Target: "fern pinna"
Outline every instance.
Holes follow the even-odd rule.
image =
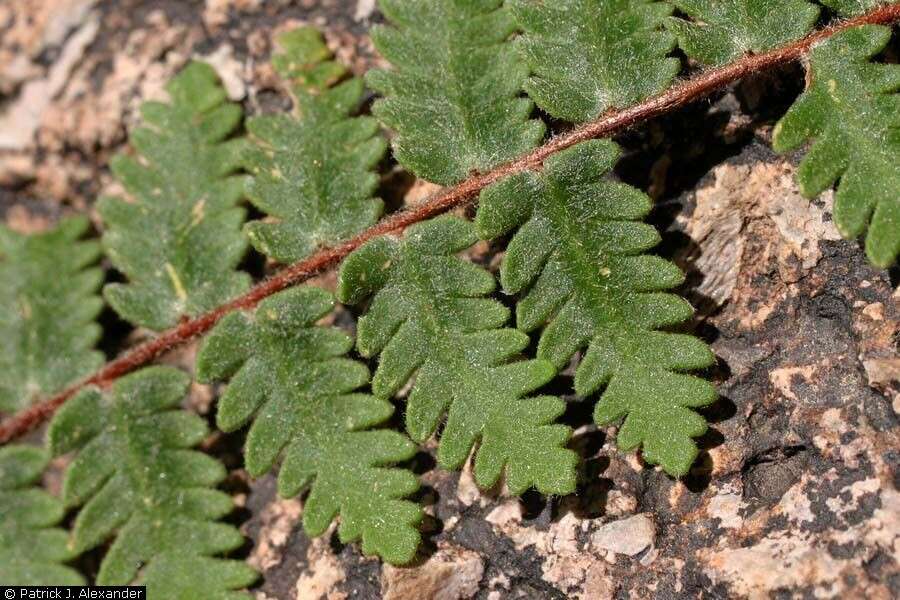
[[[855,237],[867,230],[866,253],[874,265],[890,267],[900,252],[900,101],[900,65],[874,63],[869,60],[884,49],[891,37],[890,27],[866,26],[846,31],[812,49],[809,60],[809,86],[775,128],[773,145],[776,150],[784,151],[796,148],[811,139],[813,143],[800,165],[798,176],[801,192],[812,198],[831,187],[839,178],[834,206],[833,220],[844,237]]]
[[[234,527],[216,521],[233,510],[232,497],[212,488],[225,477],[225,468],[212,457],[192,449],[208,435],[208,427],[200,417],[179,408],[188,388],[189,376],[170,367],[150,367],[119,379],[109,392],[89,387],[71,400],[55,415],[48,432],[48,444],[55,455],[76,451],[66,471],[63,487],[63,500],[67,506],[80,506],[69,547],[79,553],[113,540],[101,563],[96,582],[100,585],[146,585],[149,598],[231,600],[249,597],[237,590],[253,582],[257,573],[241,562],[216,557],[237,548],[244,540]]]
[[[48,456],[41,448],[15,445],[0,448],[0,581],[5,585],[40,585],[50,583],[61,585],[84,585],[84,579],[78,572],[62,563],[77,555],[69,545],[67,532],[56,526],[63,519],[64,507],[60,501],[35,485],[47,464]]]
[[[315,322],[333,310],[332,295],[322,289],[298,287],[266,299],[254,312],[229,314],[207,337],[198,357],[198,375],[201,380],[231,380],[219,401],[217,425],[225,431],[233,431],[252,421],[245,448],[246,467],[252,476],[264,475],[283,453],[278,482],[280,495],[291,498],[309,487],[310,493],[304,504],[303,523],[309,535],[321,535],[336,516],[340,515],[339,537],[345,542],[361,540],[363,552],[379,555],[394,563],[410,562],[419,543],[420,507],[402,499],[419,488],[414,474],[388,465],[411,458],[416,447],[398,432],[371,428],[384,422],[394,410],[390,402],[356,391],[369,382],[369,370],[361,363],[344,356],[353,346],[352,338],[335,327],[315,327]]]
[[[376,222],[382,210],[383,201],[371,197],[380,180],[373,169],[386,152],[386,141],[377,132],[378,122],[371,117],[348,117],[360,104],[364,92],[361,78],[352,78],[339,83],[347,68],[329,59],[330,54],[317,29],[305,27],[283,33],[277,40],[284,51],[274,56],[272,62],[281,76],[286,79],[294,102],[294,113],[257,116],[248,119],[247,126],[252,143],[244,161],[253,177],[248,187],[248,197],[255,206],[269,215],[271,219],[250,222],[244,227],[248,238],[256,249],[278,261],[289,262],[301,259],[319,247],[348,238]]]
[[[652,0],[559,0],[552,2],[533,0],[512,0],[511,4],[518,24],[523,33],[519,40],[523,56],[533,74],[523,88],[543,110],[556,117],[575,122],[587,121],[614,107],[625,107],[665,88],[679,71],[679,61],[666,55],[675,47],[675,36],[661,29],[665,19],[673,10],[669,4]]]
[[[341,301],[354,304],[373,296],[367,312],[359,321],[357,346],[363,356],[380,356],[372,387],[374,395],[389,399],[414,377],[414,382],[407,399],[406,426],[413,439],[422,443],[434,433],[446,412],[447,416],[437,454],[439,465],[451,469],[460,468],[475,445],[474,474],[480,486],[493,486],[505,468],[507,486],[516,495],[533,486],[545,493],[563,494],[574,491],[576,456],[564,447],[571,433],[567,427],[552,423],[564,410],[564,401],[551,396],[522,397],[551,380],[555,368],[545,360],[515,360],[528,344],[528,336],[504,326],[510,311],[496,300],[484,297],[496,287],[493,277],[483,269],[453,256],[478,241],[473,224],[458,218],[442,217],[408,228],[402,242],[380,237],[349,256],[341,266],[338,295]]]
[[[473,171],[482,171],[512,159],[537,145],[544,135],[545,125],[538,119],[529,119],[533,106],[529,100],[520,96],[521,86],[528,73],[510,38],[517,26],[503,0],[381,0],[378,5],[392,26],[375,26],[371,33],[376,48],[392,65],[391,70],[370,70],[365,80],[376,91],[385,95],[374,103],[372,113],[397,132],[393,145],[394,158],[421,177],[440,184],[451,184],[463,180]]]
[[[235,205],[243,197],[244,177],[236,174],[245,143],[242,139],[225,140],[243,120],[240,106],[226,102],[225,92],[211,66],[195,61],[168,84],[171,103],[146,102],[141,109],[146,125],[132,132],[129,140],[140,156],[118,156],[110,166],[129,194],[129,198],[105,197],[97,205],[106,228],[103,235],[104,250],[114,266],[128,277],[129,283],[111,283],[104,287],[104,297],[122,317],[136,324],[157,330],[175,325],[183,317],[194,316],[215,307],[245,290],[249,285],[249,275],[234,270],[248,245],[239,230],[246,212]]]
[[[853,16],[862,14],[880,5],[886,4],[886,0],[818,0],[824,5],[832,9],[842,16]]]
[[[666,27],[677,34],[679,45],[687,55],[707,64],[722,65],[750,52],[760,53],[800,38],[811,30],[819,15],[819,7],[807,0],[676,0],[672,3],[690,19],[672,18],[666,21]]]
[[[100,245],[94,240],[81,240],[90,225],[86,218],[74,217],[62,221],[56,228],[34,235],[25,235],[0,225],[0,362],[0,412],[11,412],[25,408],[37,399],[58,391],[73,381],[87,375],[103,363],[103,356],[92,348],[102,333],[94,321],[102,308],[102,302],[96,293],[102,282],[103,274],[95,265],[100,254]]]
[[[595,418],[601,425],[626,416],[617,438],[619,447],[628,450],[643,444],[643,455],[650,463],[659,463],[673,475],[685,474],[698,452],[691,438],[705,432],[705,420],[689,408],[707,405],[716,399],[715,387],[701,379],[676,372],[709,366],[714,358],[707,345],[692,336],[654,331],[660,327],[679,323],[690,317],[693,310],[684,299],[661,291],[678,285],[684,279],[677,267],[658,257],[641,254],[658,243],[660,237],[652,226],[637,222],[650,210],[650,198],[633,188],[604,178],[618,157],[618,149],[609,141],[593,141],[571,148],[546,161],[542,173],[525,173],[504,180],[482,191],[476,222],[481,236],[491,239],[514,230],[501,266],[501,281],[505,292],[524,293],[516,307],[517,326],[527,332],[544,325],[536,355],[561,370],[580,349],[587,348],[575,373],[575,393],[585,397],[607,386],[595,409]]]

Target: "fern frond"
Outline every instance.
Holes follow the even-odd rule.
[[[759,53],[766,51],[803,37],[814,27],[819,14],[819,8],[806,0],[674,0],[673,4],[688,16],[690,20],[672,17],[666,21],[667,28],[677,35],[679,45],[687,55],[703,63],[714,65],[722,65],[750,52]]]
[[[380,181],[373,169],[386,152],[386,142],[378,133],[378,122],[372,117],[348,117],[360,104],[363,94],[363,82],[356,77],[337,84],[346,72],[346,68],[330,59],[331,55],[317,30],[305,27],[282,34],[278,41],[284,52],[273,57],[275,68],[291,85],[295,113],[251,117],[247,124],[253,145],[246,159],[248,171],[254,176],[247,191],[251,202],[273,219],[248,223],[244,229],[257,250],[281,262],[291,262],[304,258],[320,246],[332,244],[351,237],[376,222],[382,211],[382,200],[371,197]]]
[[[245,212],[235,204],[243,197],[244,176],[235,175],[244,143],[241,139],[224,141],[240,124],[243,112],[238,105],[229,103],[212,67],[194,61],[168,84],[172,104],[145,102],[141,110],[146,125],[132,132],[130,140],[140,157],[117,156],[110,167],[129,193],[129,199],[108,197],[101,199],[97,207],[107,228],[101,241],[113,265],[131,280],[126,284],[112,283],[104,287],[104,297],[121,316],[135,324],[158,330],[173,326],[184,316],[195,316],[226,301],[249,287],[249,276],[234,270],[247,248],[240,230]]]
[[[380,9],[394,26],[375,26],[371,33],[376,48],[394,67],[390,70],[374,70],[367,73],[367,83],[385,97],[375,102],[372,113],[397,132],[394,142],[394,155],[400,163],[424,179],[445,185],[459,182],[475,171],[483,171],[523,154],[537,145],[544,135],[545,127],[540,120],[528,120],[533,106],[529,99],[518,97],[527,74],[510,38],[516,27],[512,16],[501,0],[379,0]]]
[[[186,374],[170,367],[151,367],[119,379],[108,393],[90,387],[67,402],[52,420],[48,434],[49,446],[55,455],[77,451],[66,472],[63,487],[63,500],[67,506],[83,506],[75,519],[70,546],[79,553],[114,539],[104,558],[97,576],[97,585],[146,584],[149,598],[233,600],[247,596],[234,590],[251,584],[256,573],[240,562],[215,557],[240,546],[244,540],[234,527],[216,521],[233,510],[232,498],[212,488],[226,476],[223,466],[212,457],[190,449],[207,436],[207,427],[201,417],[178,408],[190,381]]]
[[[46,492],[33,485],[40,477],[48,461],[46,452],[38,448],[26,446],[7,446],[0,449],[0,581],[5,585],[84,585],[84,580],[77,572],[61,563],[76,556],[67,545],[67,535],[64,530],[53,527],[61,521],[64,513],[62,503]]]
[[[376,396],[389,398],[415,376],[407,402],[406,425],[412,439],[422,442],[434,433],[446,411],[447,417],[437,453],[441,467],[457,470],[480,441],[474,462],[475,478],[481,486],[491,486],[498,480],[505,465],[507,486],[516,495],[533,486],[545,493],[571,493],[574,489],[576,456],[564,448],[571,430],[553,422],[565,410],[563,400],[548,396],[522,398],[549,381],[556,374],[552,364],[543,360],[513,360],[529,344],[526,334],[502,327],[509,317],[508,308],[484,296],[494,289],[494,278],[481,268],[452,256],[477,242],[473,224],[457,218],[443,217],[409,227],[402,242],[382,237],[367,244],[345,259],[339,275],[339,298],[353,304],[373,295],[367,314],[359,320],[357,349],[366,357],[381,356],[371,387]]]
[[[616,442],[624,451],[642,445],[646,461],[660,464],[673,476],[686,473],[698,452],[692,438],[705,432],[707,422],[690,408],[707,405],[717,398],[712,384],[680,372],[709,366],[714,358],[706,344],[691,336],[655,331],[659,327],[676,324],[692,316],[690,304],[675,295],[660,292],[680,284],[684,278],[676,266],[658,257],[642,254],[657,244],[660,238],[653,227],[638,221],[650,211],[650,199],[638,190],[604,178],[619,156],[619,149],[610,141],[588,141],[546,160],[543,173],[521,173],[482,191],[476,221],[481,237],[491,238],[516,230],[501,266],[501,282],[506,293],[525,292],[516,307],[517,327],[526,332],[545,325],[536,354],[561,369],[579,349],[588,348],[575,373],[575,393],[585,397],[607,386],[595,409],[595,420],[602,425],[626,416]]]
[[[525,85],[526,91],[539,107],[556,117],[575,122],[583,122],[594,118],[611,108],[621,108],[637,102],[667,87],[680,69],[679,60],[665,57],[675,46],[675,36],[663,29],[663,23],[672,10],[670,5],[652,0],[557,0],[551,3],[540,0],[511,0],[517,22],[525,33],[520,41],[522,50],[533,75]]]
[[[0,412],[12,412],[27,407],[38,398],[54,393],[91,372],[103,363],[103,355],[92,349],[102,332],[94,321],[102,308],[102,301],[96,293],[103,279],[101,269],[91,267],[99,258],[100,248],[96,241],[79,241],[89,226],[86,218],[77,217],[63,220],[55,229],[34,235],[22,235],[0,224],[0,354]]]
[[[418,489],[418,482],[411,472],[386,466],[411,458],[416,446],[396,431],[370,429],[386,420],[394,410],[390,402],[354,391],[370,381],[367,367],[344,356],[353,346],[352,338],[336,328],[316,327],[315,322],[333,310],[331,294],[318,288],[297,287],[267,299],[252,313],[234,313],[225,318],[205,339],[198,357],[198,375],[202,381],[232,380],[219,401],[217,424],[225,431],[235,430],[252,420],[245,453],[247,468],[252,477],[268,472],[281,454],[285,454],[277,483],[281,496],[293,497],[308,487],[311,491],[304,505],[303,523],[308,535],[321,535],[336,516],[340,515],[339,536],[344,543],[361,539],[364,553],[377,554],[394,564],[411,561],[421,538],[416,527],[422,512],[416,504],[401,499]]]
[[[847,17],[856,16],[864,13],[879,6],[887,4],[888,0],[817,0],[822,4],[836,11],[839,15]]]
[[[884,49],[891,37],[890,27],[869,25],[847,30],[814,47],[809,54],[809,86],[774,129],[773,147],[778,151],[792,150],[812,138],[813,143],[799,167],[797,177],[803,194],[813,198],[839,180],[834,205],[833,220],[844,237],[856,237],[867,229],[866,252],[873,264],[885,268],[895,261],[900,251],[900,93],[900,65],[871,63],[869,59]]]

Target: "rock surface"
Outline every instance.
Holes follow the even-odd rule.
[[[590,424],[590,402],[572,398],[565,419],[578,431],[573,445],[584,458],[579,492],[571,497],[510,499],[497,490],[479,491],[469,475],[437,471],[427,451],[414,461],[426,487],[420,495],[428,507],[425,547],[415,565],[399,570],[362,556],[356,546],[342,546],[332,533],[311,542],[297,526],[303,503],[276,500],[272,477],[249,483],[240,473],[239,439],[227,437],[218,445],[235,474],[228,483],[247,498],[236,518],[252,541],[244,553],[265,575],[255,592],[260,599],[356,599],[655,598],[900,598],[900,497],[898,492],[900,385],[900,292],[894,291],[900,275],[870,268],[857,241],[841,241],[830,221],[831,196],[803,200],[793,182],[797,156],[777,157],[768,148],[771,125],[802,85],[802,71],[788,67],[628,133],[619,140],[628,150],[617,175],[651,193],[658,203],[652,220],[666,233],[659,252],[678,261],[689,275],[683,291],[699,309],[693,327],[711,343],[719,362],[708,374],[718,384],[721,400],[704,411],[713,426],[701,441],[702,455],[689,476],[678,482],[615,449],[613,428],[599,429]],[[249,0],[37,0],[0,4],[0,213],[19,229],[39,229],[67,211],[88,211],[98,193],[115,188],[107,168],[108,157],[121,150],[141,99],[160,97],[165,80],[191,57],[204,57],[218,68],[231,96],[253,113],[284,109],[286,100],[266,62],[274,32],[303,22],[322,26],[334,50],[359,73],[377,62],[365,29],[380,18],[371,0],[271,1]],[[422,185],[409,190],[408,179],[386,176],[384,198],[421,197]],[[129,342],[120,323],[108,318],[105,350],[114,352]]]

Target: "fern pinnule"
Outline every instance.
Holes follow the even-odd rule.
[[[128,283],[110,283],[102,290],[107,301],[127,321],[156,330],[173,326],[184,317],[199,315],[248,289],[250,277],[235,270],[248,245],[239,231],[246,212],[235,205],[244,195],[245,176],[237,174],[245,142],[241,139],[227,139],[242,122],[241,106],[226,101],[226,94],[211,66],[193,61],[167,85],[172,103],[144,102],[141,111],[145,124],[131,133],[130,141],[139,154],[135,157],[119,155],[109,165],[128,193],[128,198],[102,197],[97,206],[105,226],[102,243],[113,265],[127,276]]]
[[[75,557],[75,553],[67,544],[67,532],[54,526],[64,517],[64,508],[59,500],[34,485],[41,475],[48,461],[47,453],[39,448],[20,445],[12,445],[0,448],[0,582],[7,586],[62,585],[84,585],[84,579],[78,572],[62,563]]]
[[[545,161],[543,172],[514,175],[482,191],[476,221],[481,237],[492,238],[514,231],[501,266],[501,282],[506,293],[523,293],[516,306],[517,327],[528,332],[544,325],[536,355],[562,369],[579,349],[587,348],[575,374],[575,392],[586,397],[606,387],[595,408],[595,420],[602,425],[625,416],[616,442],[624,451],[642,445],[646,461],[660,464],[672,475],[684,475],[698,453],[692,438],[705,432],[707,422],[691,408],[707,405],[716,399],[714,386],[703,380],[680,372],[710,366],[714,356],[702,341],[687,335],[655,331],[688,319],[693,312],[687,301],[663,291],[682,283],[683,275],[671,262],[643,253],[658,243],[659,236],[652,226],[639,222],[650,209],[650,199],[638,190],[605,178],[619,156],[619,149],[610,141],[593,141],[580,144]]]
[[[389,401],[355,391],[370,381],[367,367],[345,356],[354,344],[351,337],[336,328],[315,326],[315,322],[333,310],[331,294],[318,288],[296,287],[267,299],[253,312],[234,313],[225,318],[205,339],[198,357],[198,375],[203,381],[230,380],[219,402],[217,423],[224,431],[232,431],[251,421],[245,452],[247,468],[251,476],[262,476],[283,455],[278,481],[279,494],[288,498],[310,488],[303,515],[304,529],[313,536],[322,534],[334,518],[340,514],[339,536],[344,543],[361,539],[363,552],[379,555],[391,563],[406,563],[413,559],[420,537],[416,527],[422,515],[420,507],[402,498],[415,492],[419,485],[413,473],[389,465],[412,458],[416,447],[399,432],[372,428],[389,418],[394,409]]]
[[[217,521],[234,508],[231,496],[211,488],[225,478],[225,469],[215,458],[191,449],[209,433],[202,418],[179,408],[190,380],[185,373],[169,367],[149,367],[118,380],[108,393],[94,387],[85,389],[61,408],[49,426],[47,442],[55,455],[76,451],[63,481],[63,500],[69,507],[81,507],[74,522],[70,546],[79,553],[113,540],[100,566],[96,582],[100,585],[146,585],[149,598],[234,600],[248,595],[235,591],[255,581],[256,572],[239,562],[217,557],[242,545],[244,537],[233,527]]]
[[[493,277],[481,268],[453,256],[478,241],[472,224],[456,217],[442,217],[410,227],[401,241],[378,237],[355,252],[342,265],[339,277],[339,299],[352,305],[372,296],[367,313],[359,319],[357,347],[364,357],[380,356],[372,386],[374,395],[388,399],[414,378],[407,401],[406,426],[413,440],[421,442],[433,435],[446,412],[446,419],[437,454],[440,466],[458,470],[477,444],[474,460],[474,475],[480,486],[491,487],[505,470],[507,486],[516,495],[533,486],[543,493],[565,494],[574,491],[576,455],[565,447],[570,435],[569,428],[553,422],[564,411],[564,401],[550,396],[522,397],[548,382],[556,372],[547,360],[515,360],[529,343],[526,334],[502,327],[509,317],[508,309],[495,300],[483,297],[495,288]]]
[[[102,332],[95,320],[103,306],[97,292],[104,276],[99,268],[93,267],[100,255],[100,245],[94,240],[80,240],[90,225],[85,217],[73,217],[64,220],[52,230],[31,235],[20,234],[0,224],[0,355],[0,412],[10,412],[26,408],[39,398],[56,392],[99,367],[103,362],[103,355],[93,349]]]
[[[351,237],[376,222],[382,211],[382,200],[371,197],[380,180],[372,168],[383,158],[388,144],[378,133],[378,123],[373,117],[349,117],[360,104],[364,93],[362,79],[352,78],[342,81],[347,69],[331,59],[320,33],[309,26],[283,33],[277,40],[283,51],[273,57],[272,62],[290,88],[294,103],[293,113],[256,116],[247,120],[251,144],[244,163],[253,177],[248,187],[248,197],[255,206],[269,215],[269,219],[249,222],[244,228],[255,249],[281,262],[293,262],[305,257],[321,246],[334,244]]]

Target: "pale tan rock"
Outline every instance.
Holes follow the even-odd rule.
[[[795,183],[793,169],[785,169],[776,179],[776,188],[771,195],[767,207],[767,214],[776,225],[784,243],[782,253],[782,260],[786,260],[786,252],[793,253],[799,260],[803,269],[808,270],[814,267],[822,257],[819,247],[819,240],[833,241],[842,239],[831,219],[826,220],[826,209],[830,214],[833,204],[833,192],[829,191],[822,195],[821,199],[825,205],[825,209],[820,208],[815,204],[801,195]]]
[[[86,21],[67,41],[58,60],[54,62],[46,78],[31,81],[24,86],[18,97],[0,117],[0,150],[22,150],[28,148],[33,144],[35,135],[51,102],[63,88],[73,70],[82,57],[85,50],[95,37],[99,27],[99,17],[95,16]]]
[[[634,556],[654,545],[656,533],[656,526],[651,514],[639,514],[628,518],[610,522],[602,526],[591,535],[591,547],[629,556]]]
[[[16,85],[29,80],[39,78],[44,72],[43,67],[34,60],[46,49],[62,45],[67,35],[73,30],[83,25],[97,0],[23,0],[4,3],[0,8],[0,30],[4,31],[0,39],[0,91],[9,93]]]
[[[354,19],[357,21],[363,21],[369,19],[374,12],[376,7],[376,0],[357,0],[356,9],[354,15]]]
[[[36,170],[35,159],[32,153],[25,151],[18,151],[6,152],[0,151],[0,185],[7,186],[15,186],[30,179],[34,178]]]
[[[67,87],[64,94],[43,119],[40,138],[42,144],[50,148],[72,145],[88,150],[101,146],[108,146],[124,138],[126,130],[140,122],[139,106],[147,100],[167,100],[164,85],[187,61],[189,56],[170,51],[174,46],[190,42],[187,30],[179,24],[171,23],[162,11],[152,11],[147,19],[148,27],[130,32],[123,50],[114,56],[110,74],[104,78],[100,92],[88,93],[90,77],[84,71],[96,68],[93,64],[85,64],[74,77],[73,85]]]
[[[521,503],[516,499],[510,499],[493,509],[485,518],[494,526],[496,531],[510,538],[518,551],[533,550],[541,557],[542,578],[571,598],[582,600],[591,600],[595,598],[605,598],[615,587],[607,576],[601,553],[579,541],[580,531],[590,531],[600,519],[582,520],[570,511],[544,529],[523,525]]]
[[[751,546],[731,548],[715,551],[704,549],[698,554],[706,566],[704,570],[714,583],[724,583],[735,595],[753,600],[767,600],[775,590],[799,588],[812,585],[823,586],[839,585],[843,566],[828,553],[827,549],[819,547],[800,536],[782,532],[776,532]]]
[[[783,396],[796,402],[798,399],[792,388],[793,381],[796,376],[810,382],[816,370],[816,365],[804,365],[806,366],[786,367],[772,370],[769,375],[770,381],[775,389]]]
[[[815,515],[811,509],[811,501],[805,491],[807,489],[809,481],[808,475],[804,475],[799,482],[787,490],[780,500],[777,509],[796,525],[801,525],[807,522],[812,523],[815,519]]]
[[[682,253],[677,260],[702,277],[694,293],[712,305],[701,309],[710,310],[731,300],[747,306],[742,322],[744,329],[753,329],[763,323],[787,295],[787,291],[771,294],[762,303],[743,292],[742,281],[751,282],[756,274],[765,272],[772,267],[776,268],[785,283],[794,283],[815,267],[821,257],[819,241],[841,239],[828,217],[832,201],[831,191],[822,195],[823,208],[803,197],[795,181],[795,168],[785,160],[775,157],[771,161],[748,164],[721,164],[712,171],[712,181],[693,194],[694,206],[691,214],[679,216],[676,223],[696,244]]]
[[[586,600],[611,600],[615,597],[615,593],[617,588],[614,578],[609,572],[604,562],[597,562],[587,570],[583,591],[580,597]]]
[[[464,506],[470,506],[476,502],[482,500],[482,493],[475,481],[471,463],[471,456],[461,470],[457,485],[456,496],[459,502]]]
[[[481,557],[476,552],[452,545],[444,545],[423,564],[412,567],[395,567],[385,564],[382,570],[382,592],[384,600],[461,600],[473,597],[479,591],[479,585],[484,573],[484,567]]]
[[[228,21],[229,15],[229,11],[233,10],[238,13],[243,12],[250,12],[259,8],[264,0],[206,0],[202,16],[203,20],[207,27],[213,30],[217,30]]]
[[[249,78],[243,63],[235,59],[233,47],[229,44],[223,44],[210,53],[203,55],[195,55],[196,59],[207,63],[214,68],[221,80],[230,101],[239,101],[247,96],[247,87],[244,81]]]
[[[281,563],[283,550],[294,530],[299,526],[302,514],[302,504],[297,498],[286,499],[277,498],[265,507],[261,516],[262,529],[247,561],[252,567],[264,572]]]
[[[707,514],[711,517],[719,520],[719,527],[726,529],[739,529],[743,524],[743,519],[740,514],[743,505],[742,496],[734,486],[727,486],[710,499],[707,508]]]
[[[864,361],[863,363],[870,385],[877,386],[883,386],[891,382],[900,381],[900,358],[886,358],[882,359],[872,359]]]
[[[326,534],[312,541],[307,552],[307,569],[296,582],[296,600],[346,600],[347,593],[337,588],[346,578],[346,573],[343,567],[331,551],[328,540],[335,526],[332,526]]]
[[[719,306],[730,299],[735,287],[743,255],[744,237],[740,234],[744,224],[741,212],[735,205],[737,201],[730,193],[735,184],[731,180],[733,171],[723,170],[716,174],[715,184],[700,190],[696,193],[696,205],[690,218],[681,217],[681,225],[687,234],[698,246],[701,252],[695,255],[689,254],[683,260],[691,260],[695,269],[703,273],[703,280],[697,291],[710,298]]]

